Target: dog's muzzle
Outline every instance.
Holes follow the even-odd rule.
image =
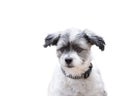
[[[72,74],[67,75],[64,69],[62,67],[61,69],[64,75],[69,78],[74,79],[83,79],[81,78],[87,79],[89,77],[93,67],[92,63],[90,63],[90,65],[87,71],[86,71],[79,76],[72,76]]]

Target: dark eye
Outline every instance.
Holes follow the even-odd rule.
[[[77,46],[73,46],[75,47],[73,48],[76,52],[81,53],[79,52],[83,51],[83,49]]]
[[[60,47],[62,48],[59,49],[57,50],[63,53],[65,51],[66,47]]]

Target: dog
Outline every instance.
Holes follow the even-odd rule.
[[[88,30],[84,30],[82,31],[78,29],[68,29],[62,32],[61,32],[50,34],[45,38],[45,42],[44,47],[46,48],[49,46],[57,46],[56,53],[57,51],[57,55],[60,64],[57,65],[53,78],[49,86],[48,95],[49,96],[107,96],[107,94],[105,90],[103,81],[102,81],[100,73],[98,69],[92,64],[91,48],[94,44],[95,45],[102,51],[104,51],[105,47],[105,42],[103,39],[103,38]]]

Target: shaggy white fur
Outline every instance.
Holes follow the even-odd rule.
[[[92,71],[90,75],[87,79],[73,79],[66,77],[65,76],[62,72],[59,65],[58,67],[57,65],[57,67],[54,73],[53,78],[49,86],[48,92],[48,96],[107,96],[107,95],[104,89],[104,85],[100,75],[100,73],[96,67],[95,66],[94,64],[93,67]]]

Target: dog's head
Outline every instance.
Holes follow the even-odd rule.
[[[70,30],[66,30],[65,32],[53,34],[48,35],[45,39],[45,43],[44,47],[47,47],[52,45],[56,45],[57,47],[57,55],[62,68],[68,72],[72,74],[72,73],[75,74],[80,74],[86,70],[87,70],[88,67],[91,61],[91,57],[90,50],[92,45],[95,45],[100,48],[99,49],[103,51],[105,46],[105,43],[102,37],[96,35],[92,32],[91,32],[88,30],[80,31],[82,30],[74,30],[68,29]]]

